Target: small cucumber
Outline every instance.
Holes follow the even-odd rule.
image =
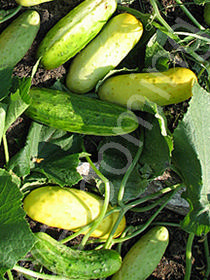
[[[35,257],[38,262],[49,270],[68,279],[92,279],[105,278],[113,274],[118,271],[122,263],[121,257],[117,251],[109,249],[92,250],[86,251],[76,250],[66,246],[57,241],[53,238],[47,234],[43,232],[34,233],[37,241],[31,251],[33,257]]]
[[[114,76],[107,79],[99,88],[98,94],[100,99],[104,100],[125,106],[130,109],[137,110],[141,110],[145,102],[145,98],[161,106],[178,103],[186,100],[192,96],[192,89],[193,85],[197,80],[196,75],[190,70],[186,68],[176,67],[178,68],[172,68],[164,72],[144,73],[136,73],[120,75]]]
[[[24,208],[28,216],[34,220],[52,227],[55,227],[67,230],[78,231],[82,227],[90,223],[98,217],[101,211],[104,202],[102,198],[92,193],[72,188],[61,188],[58,186],[51,185],[37,188],[31,191],[26,197],[23,202]],[[116,211],[105,218],[98,228],[92,232],[91,236],[106,239],[111,231],[114,224],[118,216]],[[123,231],[125,229],[126,223],[125,217],[123,217],[115,233],[115,237],[119,236]],[[112,209],[110,205],[108,209]]]
[[[128,13],[123,13],[114,17],[105,25],[103,29],[97,37],[91,41],[89,45],[84,48],[73,60],[70,66],[66,81],[67,87],[72,91],[78,93],[86,93],[94,88],[99,80],[103,78],[108,72],[116,67],[126,56],[139,40],[143,32],[143,27],[140,21],[138,20],[132,15]]]
[[[204,7],[204,19],[207,25],[210,26],[210,3],[206,3]]]
[[[8,26],[6,28],[0,35],[0,68],[13,68],[24,56],[28,50],[31,46],[36,36],[40,26],[40,17],[37,11],[29,10],[23,13],[18,17]]]
[[[41,43],[38,49],[38,57],[42,57],[41,62],[43,66],[47,69],[52,69],[58,67],[67,61],[83,48],[97,35],[109,18],[115,11],[117,6],[117,0],[85,0],[80,4],[73,9],[54,26],[47,34]]]
[[[52,1],[54,0],[15,0],[17,3],[18,4],[22,6],[26,6],[27,7],[41,4],[42,3],[43,3],[47,2]]]
[[[61,91],[44,88],[34,88],[29,91],[32,98],[32,102],[25,113],[34,120],[49,126],[66,131],[84,134],[99,135],[116,135],[129,133],[135,130],[138,126],[137,118],[134,113],[120,106],[111,104],[97,99],[68,93]]]
[[[143,236],[135,243],[124,257],[122,265],[120,269],[110,280],[144,280],[148,278],[152,273],[155,269],[159,263],[168,245],[169,241],[169,233],[166,227],[160,226],[156,226]]]

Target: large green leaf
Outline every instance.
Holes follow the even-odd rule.
[[[210,147],[209,143],[210,139],[210,94],[203,89],[197,84],[193,88],[193,96],[190,102],[189,108],[183,119],[174,132],[174,144],[173,161],[176,168],[182,177],[187,189],[184,196],[190,205],[190,211],[182,223],[182,227],[189,232],[193,232],[198,235],[207,234],[210,230]]]
[[[100,171],[110,180],[111,184],[111,196],[110,200],[112,204],[115,204],[117,201],[118,192],[123,178],[127,170],[134,158],[136,154],[138,149],[143,149],[143,130],[139,136],[137,132],[126,135],[111,137],[105,137],[100,144],[99,154]],[[126,184],[125,189],[123,200],[125,202],[136,198],[140,196],[145,189],[147,185],[147,180],[141,177],[138,168],[138,163],[130,175],[130,176]],[[98,186],[103,189],[103,184],[99,181]]]
[[[169,167],[170,163],[170,153],[171,155],[170,147],[171,143],[167,141],[169,138],[161,133],[160,123],[159,123],[157,118],[156,118],[151,114],[146,114],[144,119],[146,124],[145,129],[144,136],[145,134],[144,141],[144,148],[139,161],[140,166],[140,170],[143,176],[144,176],[151,181],[157,177],[163,174],[165,170]]]
[[[154,103],[148,100],[147,99],[142,109],[145,112],[139,120],[144,128],[144,148],[139,161],[140,166],[140,170],[143,176],[147,178],[150,181],[163,174],[164,172],[169,166],[171,162],[171,155],[173,148],[173,140],[167,127],[167,121],[163,111],[161,107]]]
[[[68,185],[70,186],[77,183],[82,178],[76,170],[79,163],[79,158],[82,156],[81,151],[81,137],[76,134],[70,134],[61,130],[58,130],[33,122],[28,134],[26,143],[23,149],[11,159],[7,167],[8,169],[12,169],[18,176],[23,177],[28,176],[32,171],[42,173],[49,179],[61,185]]]
[[[19,190],[17,182],[13,178],[6,170],[0,169],[0,274],[3,278],[3,276],[7,270],[13,268],[17,261],[23,257],[29,252],[33,245],[35,240],[33,235],[25,219],[25,213],[21,206],[22,195]]]
[[[12,82],[12,76],[13,68],[3,68],[6,66],[1,66],[1,63],[0,65],[0,83],[1,87],[0,96],[0,101],[5,98],[9,94],[9,90],[11,86]]]

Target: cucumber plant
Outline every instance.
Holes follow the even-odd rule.
[[[188,110],[174,132],[169,133],[164,112],[167,108],[161,108],[164,104],[145,99],[140,111],[133,113],[111,103],[105,103],[91,96],[84,98],[68,92],[62,82],[57,82],[61,90],[57,90],[37,88],[31,89],[32,100],[27,99],[29,83],[20,83],[14,94],[9,94],[10,89],[14,90],[11,84],[7,85],[7,95],[1,93],[0,114],[0,138],[3,138],[6,165],[0,169],[0,205],[3,215],[0,215],[0,279],[6,274],[12,280],[12,269],[29,277],[54,280],[63,279],[90,279],[96,277],[112,277],[116,280],[121,275],[130,279],[136,278],[136,260],[147,261],[156,250],[155,263],[151,261],[141,272],[144,278],[150,275],[160,259],[168,243],[167,239],[156,243],[157,247],[150,243],[154,238],[149,233],[155,219],[168,203],[176,192],[185,185],[186,189],[184,196],[190,205],[190,211],[178,226],[189,234],[186,250],[186,272],[183,280],[190,280],[192,265],[191,252],[195,236],[205,236],[205,245],[206,267],[202,275],[205,279],[209,279],[210,263],[207,235],[210,229],[209,222],[209,181],[208,174],[209,164],[206,156],[209,154],[209,94],[197,82],[208,90],[208,83],[204,78],[208,73],[208,62],[203,54],[209,45],[208,30],[199,23],[180,0],[176,0],[180,8],[185,12],[189,19],[199,31],[186,31],[182,28],[174,30],[163,18],[155,0],[149,0],[153,8],[153,14],[142,18],[142,13],[127,6],[118,6],[118,10],[132,14],[143,23],[147,65],[146,70],[139,62],[137,71],[146,76],[160,69],[171,69],[181,61],[186,63],[179,81],[185,80],[188,72],[194,83],[191,89],[190,80],[186,88],[175,79],[175,83],[172,87],[177,95],[190,97]],[[45,187],[53,184],[64,192],[66,188],[70,189],[74,186],[84,188],[82,179],[77,170],[80,159],[84,157],[98,176],[94,186],[86,185],[92,196],[93,191],[103,197],[103,205],[97,217],[78,227],[72,235],[65,237],[66,231],[59,228],[52,232],[60,234],[59,241],[42,232],[34,234],[29,229],[27,221],[23,221],[24,213],[21,204],[23,196],[34,194],[32,189],[40,186],[43,192]],[[10,158],[6,135],[8,127],[23,111],[34,119],[24,147],[14,156]],[[144,195],[148,184],[172,166],[182,182],[182,185],[168,186],[150,195]],[[103,140],[97,148],[103,153],[98,171],[83,146],[84,134],[101,135]],[[124,226],[123,220],[126,214],[132,216],[134,212],[145,212],[156,208],[153,213],[143,224],[137,223],[133,226]],[[145,242],[139,241],[123,263],[128,263],[128,268],[121,263],[120,253],[126,241],[140,236],[148,241],[148,249]],[[109,224],[110,230],[94,239],[87,239],[100,227],[107,226],[105,220],[115,215],[114,222]],[[104,84],[113,78],[110,74],[123,76],[121,72],[132,70],[124,68],[127,60],[123,60],[121,69],[115,69],[105,77]],[[66,244],[82,233],[86,233],[82,238],[78,249]],[[32,265],[34,260],[40,262],[38,266],[29,269],[21,265],[20,260],[28,261]],[[135,54],[137,58],[141,47],[141,39],[126,59]],[[74,14],[76,19],[88,21],[89,14],[86,10],[83,14]],[[157,33],[149,41],[145,39],[151,27]],[[5,88],[4,72],[0,72],[1,90]],[[167,233],[166,227],[176,226],[174,224],[161,222],[161,228]],[[79,216],[80,207],[76,207],[77,211],[71,210],[71,218]],[[84,1],[83,7],[91,3],[96,9],[96,1]],[[41,272],[41,265],[50,270],[49,274]],[[32,253],[34,259],[24,259],[28,252]],[[83,31],[77,33],[86,39],[87,33]],[[95,249],[88,251],[89,243],[93,243]],[[129,122],[123,123],[124,115],[129,116]],[[132,92],[138,86],[132,81]],[[58,60],[56,53],[49,60]],[[88,29],[94,23],[86,21]],[[122,222],[123,226],[118,236],[118,229]],[[66,210],[63,202],[59,210]],[[106,24],[106,20],[99,23],[100,27]],[[90,267],[91,259],[95,260],[94,265]],[[58,214],[58,207],[51,208]],[[173,48],[172,43],[176,42],[177,48]],[[124,94],[125,86],[119,89]],[[43,49],[43,55],[50,50]],[[57,67],[63,60],[51,67]],[[38,207],[34,207],[36,214],[38,214]],[[160,53],[162,58],[155,61]],[[116,124],[120,129],[115,133]],[[115,152],[118,147],[121,154]],[[39,196],[48,201],[48,197]],[[44,216],[46,222],[50,216]],[[132,254],[133,250],[136,254],[134,259]],[[146,252],[143,259],[141,252]],[[167,91],[171,88],[168,82]],[[19,249],[14,251],[18,243]],[[111,201],[114,207],[109,207]],[[114,7],[110,17],[114,14]],[[120,99],[125,100],[123,94]],[[62,222],[61,215],[58,222]],[[169,76],[165,74],[165,80]],[[187,95],[182,94],[186,90]],[[27,100],[27,104],[21,103]],[[177,82],[180,87],[176,88]]]

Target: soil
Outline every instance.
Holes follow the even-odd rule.
[[[30,75],[32,68],[36,61],[36,51],[39,44],[49,29],[61,18],[74,7],[82,1],[75,0],[54,0],[54,1],[35,6],[33,9],[37,10],[41,17],[41,24],[39,32],[33,44],[25,56],[17,65],[14,70],[13,75],[24,77]],[[159,279],[166,280],[184,279],[185,269],[185,251],[188,234],[179,228],[175,227],[169,226],[170,238],[170,242],[164,256],[156,269],[148,279]],[[14,155],[24,144],[25,139],[31,121],[23,115],[9,128],[7,134],[10,156]],[[50,70],[45,70],[40,66],[31,83],[36,86],[51,87],[57,79],[65,81],[65,77],[70,61],[69,61],[56,69]],[[191,280],[198,280],[203,279],[203,272],[205,268],[205,262],[203,248],[203,239],[196,237],[193,248],[193,264]],[[163,0],[162,3],[165,9],[165,16],[169,24],[174,24],[177,18],[181,18],[187,22],[188,20],[179,7],[175,5],[173,0]],[[178,119],[182,117],[187,107],[187,102],[180,104],[166,107],[166,111],[168,116],[170,129],[172,130],[176,127]],[[172,211],[167,210],[163,210],[155,221],[163,221],[175,223],[179,223],[183,219],[183,215],[179,215]],[[152,213],[151,212],[142,214],[130,212],[126,216],[128,225],[134,225],[144,223]],[[100,141],[100,137],[87,137],[85,144],[88,152],[93,155],[93,159],[97,160],[96,146]],[[144,0],[139,4],[140,1],[134,1],[131,7],[140,9],[144,12],[151,12],[151,8],[148,1]],[[10,9],[17,6],[15,0],[0,0],[0,5],[1,9]],[[122,249],[122,255],[124,255],[140,236],[136,238],[124,243]],[[190,10],[197,17],[202,17],[203,8],[191,5]],[[60,233],[71,234],[46,227],[46,231],[53,233],[54,236],[60,236]],[[36,231],[40,230],[41,225],[29,220],[32,230]],[[4,166],[4,157],[3,148],[1,145],[0,156],[0,166]],[[9,21],[0,25],[0,32],[5,28]],[[71,244],[74,245],[80,240],[78,239]]]

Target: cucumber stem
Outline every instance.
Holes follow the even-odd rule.
[[[8,270],[7,273],[8,279],[10,280],[14,280],[11,270]]]
[[[199,55],[193,51],[185,47],[184,45],[180,44],[181,40],[175,33],[174,35],[174,31],[163,18],[160,13],[157,5],[156,0],[150,0],[150,2],[153,8],[154,12],[153,14],[156,19],[163,25],[161,26],[160,26],[155,22],[152,23],[155,27],[160,29],[160,30],[164,29],[161,27],[164,27],[167,31],[167,35],[172,39],[178,44],[182,47],[183,51],[184,51],[192,57],[193,59],[201,64],[205,65],[206,63],[205,59],[204,59]]]
[[[188,237],[186,248],[186,268],[184,280],[190,280],[191,275],[192,261],[192,246],[195,235],[194,233],[190,233]]]
[[[5,157],[5,159],[6,165],[9,161],[9,154],[8,145],[6,137],[6,135],[5,133],[2,137],[4,149]]]
[[[126,208],[128,208],[128,210],[129,210],[134,207],[140,204],[150,200],[158,197],[169,192],[172,192],[170,191],[181,189],[179,188],[184,187],[180,184],[178,184],[168,187],[162,189],[154,193],[138,199],[134,201],[127,204],[126,203]]]
[[[116,230],[119,224],[123,217],[126,212],[125,207],[124,208],[123,207],[119,213],[118,217],[109,235],[105,243],[104,248],[107,249],[111,248],[113,244],[113,237]]]
[[[92,168],[98,176],[103,181],[105,185],[104,202],[101,212],[98,217],[99,218],[96,218],[87,234],[84,236],[80,244],[80,248],[84,248],[85,245],[92,232],[98,227],[104,218],[107,211],[109,205],[110,195],[110,184],[108,179],[97,169],[92,161],[88,155],[86,155],[86,159]],[[84,142],[83,144],[83,150],[85,153]]]
[[[18,272],[25,274],[32,277],[37,278],[51,280],[66,280],[66,278],[59,276],[52,275],[36,272],[29,269],[27,269],[18,265],[16,265],[12,268]],[[67,280],[72,280],[70,279],[69,279]]]
[[[179,4],[180,7],[186,15],[195,25],[196,26],[201,30],[205,30],[205,29],[195,18],[186,7],[182,2],[181,0],[175,0],[177,4]]]
[[[17,8],[11,9],[11,12],[10,10],[6,11],[5,10],[6,14],[8,11],[8,14],[4,16],[4,17],[0,19],[0,24],[6,21],[14,16],[21,10],[22,6],[20,4]]]
[[[144,231],[152,222],[160,212],[166,205],[172,197],[182,186],[183,185],[179,184],[172,187],[164,188],[168,191],[165,193],[169,192],[165,197],[165,201],[161,206],[153,215],[144,225],[144,226],[137,227],[136,231],[130,235],[126,237],[113,239],[114,232],[115,232],[119,224],[125,213],[133,207],[139,204],[139,202],[141,203],[147,201],[147,200],[157,196],[157,194],[160,195],[160,193],[164,194],[164,189],[153,194],[147,196],[147,197],[139,199],[135,201],[124,206],[119,213],[118,219],[116,221],[108,238],[105,244],[105,248],[109,248],[115,243],[123,242],[132,238]]]
[[[158,6],[156,2],[156,0],[150,0],[150,2],[153,8],[154,12],[155,19],[156,17],[158,20],[167,30],[168,31],[173,34],[174,31],[173,30],[170,26],[163,18],[160,13]]]
[[[123,242],[135,237],[141,233],[148,228],[153,221],[158,215],[171,199],[173,195],[177,192],[178,189],[175,190],[168,194],[166,194],[166,199],[165,201],[160,207],[149,219],[143,226],[137,226],[136,229],[138,229],[131,234],[123,238],[117,238],[113,240],[113,243],[116,243]]]
[[[161,204],[161,202],[165,200],[165,197],[163,197],[159,199],[151,204],[144,207],[136,207],[130,210],[133,212],[141,213],[149,211]]]
[[[122,206],[122,207],[124,206],[123,199],[125,188],[127,182],[132,172],[138,161],[143,149],[143,143],[140,139],[139,142],[139,147],[137,152],[132,162],[128,168],[121,182],[118,194],[118,205]]]

